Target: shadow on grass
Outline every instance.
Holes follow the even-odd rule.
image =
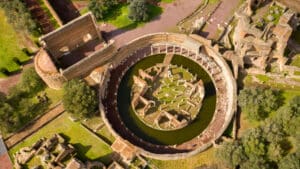
[[[109,154],[107,154],[105,155],[97,158],[92,161],[100,161],[104,163],[105,165],[109,165],[112,161],[112,157],[114,154],[114,152],[113,152]]]
[[[66,142],[68,142],[72,139],[71,138],[63,133],[60,133],[58,134],[64,138]]]
[[[88,160],[90,160],[88,157],[87,158],[85,154],[93,147],[90,145],[88,145],[86,146],[80,143],[75,143],[77,144],[72,144],[76,150],[77,154],[77,156],[81,159],[85,161]]]

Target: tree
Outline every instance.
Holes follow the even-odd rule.
[[[129,10],[129,14],[128,17],[135,22],[146,21],[147,21],[149,17],[148,12],[147,4],[146,0],[130,0]]]
[[[98,99],[95,90],[94,90],[83,81],[81,80],[76,79],[74,80],[68,81],[64,86],[63,104],[65,109],[76,117],[80,118],[93,116],[96,110],[98,103]]]
[[[22,30],[26,30],[32,33],[39,33],[38,27],[35,21],[33,20],[31,15],[27,8],[22,0],[7,0],[5,1],[0,3],[0,7],[4,9],[7,17],[8,18],[8,22],[12,24],[13,25],[15,29]]]
[[[90,0],[88,7],[91,12],[92,10],[92,12],[96,18],[97,19],[99,20],[104,19],[105,16],[108,12],[110,10],[115,6],[118,4],[118,0]]]
[[[17,129],[20,125],[20,117],[17,112],[10,104],[6,103],[4,103],[0,108],[0,125],[1,131],[11,132]]]
[[[268,119],[263,123],[262,128],[264,133],[264,137],[266,138],[268,142],[278,142],[282,140],[283,138],[287,136],[282,125],[275,120],[273,119]]]
[[[97,19],[99,20],[104,18],[105,11],[105,7],[103,1],[101,0],[90,0],[90,2],[88,6],[89,10],[93,13],[96,18]]]
[[[40,91],[44,89],[46,85],[36,72],[34,68],[32,67],[24,70],[21,78],[21,82],[19,83],[19,87],[26,93],[30,95],[34,95],[38,93]]]
[[[290,154],[281,159],[279,164],[278,167],[280,169],[300,169],[300,154],[299,152],[297,153]]]
[[[284,106],[279,109],[276,115],[276,119],[277,123],[281,124],[283,127],[286,133],[287,133],[294,136],[298,134],[299,136],[300,134],[300,128],[299,124],[300,120],[300,96],[297,96],[290,100],[288,104]]]
[[[274,169],[267,160],[260,156],[253,156],[253,157],[249,159],[249,160],[244,163],[243,162],[240,166],[241,169]]]
[[[242,141],[243,146],[247,155],[250,156],[254,155],[259,156],[263,156],[266,154],[267,150],[267,142],[265,138],[263,137],[264,135],[263,130],[259,127],[251,130],[250,130],[243,136]]]
[[[243,148],[239,141],[236,141],[232,142],[225,142],[217,151],[217,158],[218,158],[225,162],[226,166],[230,167],[231,168],[235,167],[247,160],[247,157]]]
[[[281,97],[279,92],[278,91],[274,91],[270,89],[252,88],[248,88],[241,90],[241,91],[238,97],[238,102],[239,106],[241,106],[243,112],[245,112],[250,120],[262,120],[268,117],[269,113],[272,111],[277,110],[281,103]]]

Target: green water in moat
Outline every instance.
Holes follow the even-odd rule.
[[[207,73],[203,68],[193,61],[185,57],[177,55],[174,55],[171,64],[184,67],[203,81],[205,88],[205,97],[200,111],[195,119],[192,123],[185,127],[177,130],[169,131],[164,131],[158,130],[151,128],[146,125],[141,121],[139,119],[133,110],[130,105],[130,98],[131,90],[133,82],[133,75],[137,75],[139,69],[146,69],[158,63],[162,63],[165,55],[153,55],[143,59],[138,62],[128,70],[122,79],[119,87],[118,94],[118,109],[125,125],[136,135],[144,140],[155,144],[170,145],[179,144],[189,140],[195,137],[201,133],[208,125],[212,119],[215,110],[216,102],[216,93],[215,88],[212,81],[210,77]]]

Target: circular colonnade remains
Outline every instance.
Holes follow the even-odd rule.
[[[128,140],[131,144],[135,145],[140,152],[145,155],[153,158],[166,159],[175,159],[182,158],[193,155],[202,151],[209,147],[216,139],[220,137],[228,126],[236,109],[236,84],[229,67],[220,54],[211,46],[211,42],[198,36],[189,36],[181,34],[167,33],[157,33],[143,36],[130,42],[126,45],[118,50],[100,88],[102,92],[101,97],[100,110],[104,121],[115,136]],[[172,92],[162,92],[163,88],[167,88],[171,85],[180,85],[180,83],[187,88],[174,95]],[[189,74],[193,75],[190,80],[179,79],[183,76],[176,77],[176,82],[174,76],[178,76],[172,68],[181,68]],[[153,112],[157,114],[149,121],[145,120],[145,117],[150,116]],[[164,82],[166,79],[177,84],[167,84]],[[162,97],[166,97],[163,99],[174,98],[167,101],[161,101]],[[161,97],[156,96],[162,91]],[[151,90],[152,97],[148,97]],[[173,100],[180,99],[179,103]],[[179,98],[184,95],[188,97]],[[153,74],[153,67],[156,71]],[[172,103],[174,106],[167,106]],[[193,110],[194,114],[188,111]],[[159,107],[162,105],[166,107]]]

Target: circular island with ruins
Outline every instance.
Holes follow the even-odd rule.
[[[193,155],[204,150],[213,144],[215,140],[221,136],[228,126],[235,111],[236,103],[236,86],[234,78],[230,69],[220,53],[211,45],[211,41],[205,39],[198,36],[169,33],[157,33],[143,36],[130,42],[116,51],[108,69],[105,74],[100,89],[101,97],[100,110],[105,123],[106,123],[114,135],[126,140],[133,145],[143,154],[150,157],[164,159],[175,159],[182,158]]]
[[[201,107],[205,92],[204,85],[202,81],[197,74],[192,74],[188,69],[182,66],[184,65],[171,63],[173,59],[173,54],[169,54],[164,56],[163,62],[153,63],[155,65],[147,64],[148,68],[144,69],[138,69],[138,73],[132,76],[133,82],[131,90],[131,101],[130,105],[138,118],[148,126],[160,130],[173,130],[183,128],[192,122],[197,116]],[[148,56],[158,58],[163,56],[155,56]],[[174,57],[180,57],[179,55]]]

